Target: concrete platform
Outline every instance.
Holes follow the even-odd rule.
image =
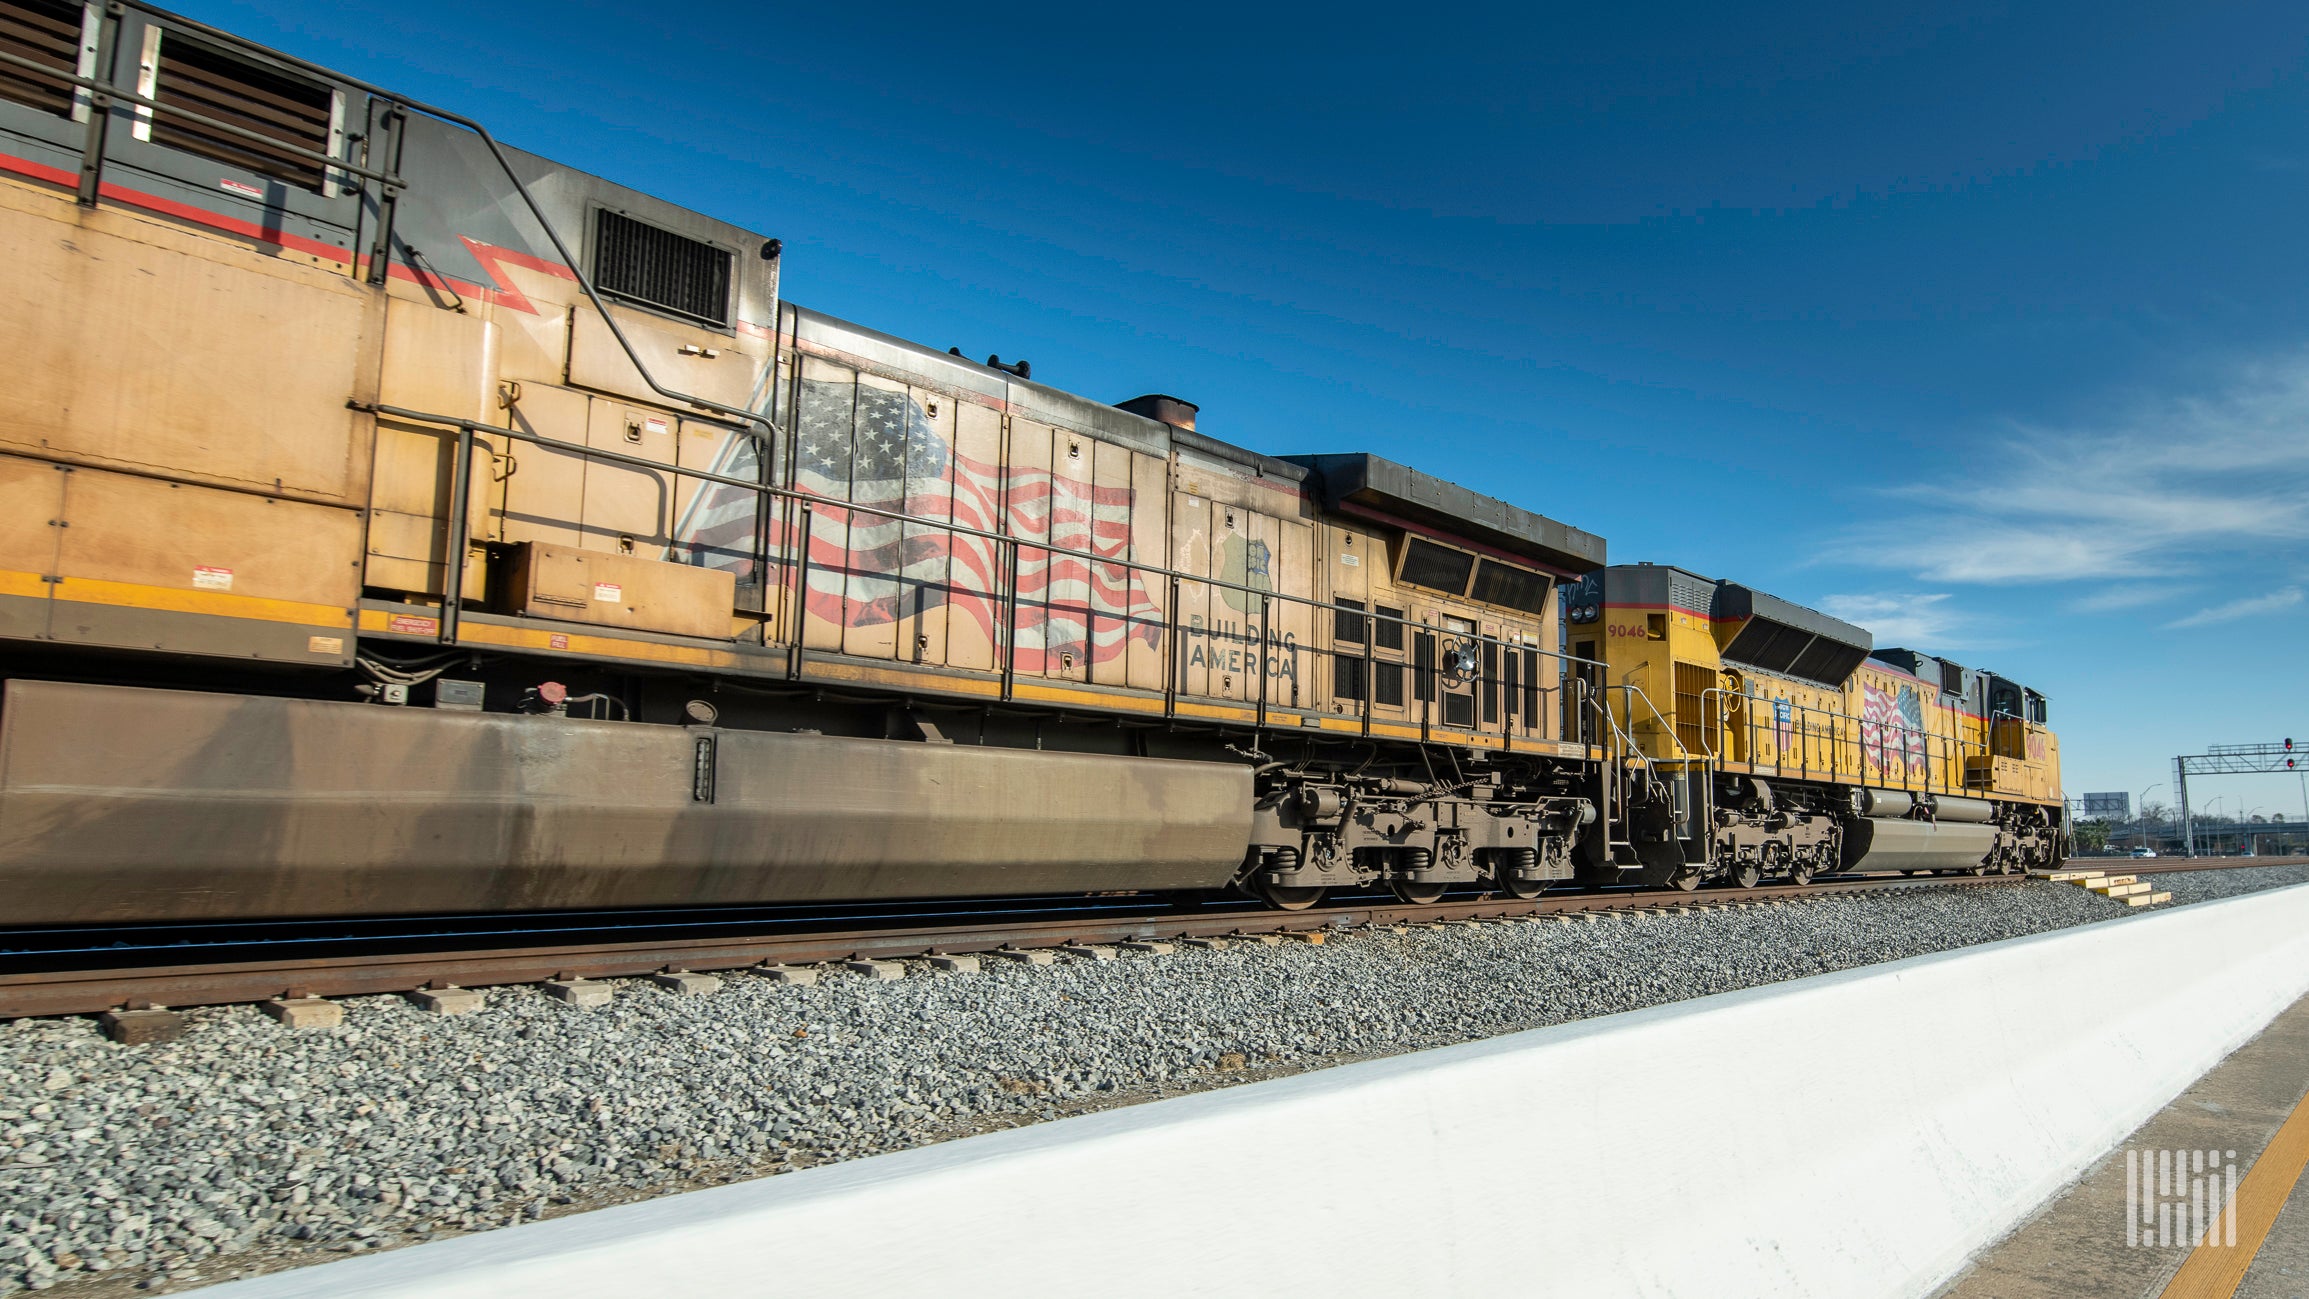
[[[2281,1013],[2260,1035],[2210,1071],[1938,1293],[1938,1299],[2063,1299],[2085,1295],[2115,1299],[2309,1299],[2309,1180],[2299,1176],[2309,1149],[2309,997]],[[2188,1177],[2167,1185],[2157,1174],[2172,1152],[2210,1155],[2201,1174],[2192,1158]],[[2198,1222],[2210,1223],[2209,1239],[2197,1239]]]

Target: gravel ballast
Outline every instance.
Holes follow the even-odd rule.
[[[2070,885],[2040,883],[1904,895],[1825,896],[1786,906],[1575,923],[1462,926],[1345,933],[1324,944],[1249,945],[1033,966],[991,961],[981,973],[934,975],[919,961],[894,983],[830,969],[815,988],[735,974],[706,996],[676,996],[641,980],[620,980],[608,1005],[580,1009],[527,987],[492,989],[476,1014],[430,1016],[397,996],[348,999],[342,1028],[287,1030],[250,1006],[191,1010],[182,1040],[130,1048],[105,1041],[90,1018],[0,1024],[0,1294],[26,1287],[89,1295],[163,1292],[246,1273],[891,1150],[1090,1109],[1497,1034],[2139,913]],[[2179,904],[2309,881],[2309,866],[2146,876]]]

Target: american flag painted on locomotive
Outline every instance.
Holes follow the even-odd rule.
[[[1121,561],[1131,554],[1132,489],[1098,486],[1033,466],[991,466],[954,451],[910,394],[862,385],[804,379],[795,424],[795,484],[815,497],[937,519],[966,527],[1013,536]],[[821,505],[811,529],[809,615],[851,627],[881,626],[946,605],[969,617],[991,641],[998,637],[1007,555],[993,540]],[[1038,672],[1072,654],[1076,663],[1111,661],[1135,638],[1159,646],[1165,619],[1136,574],[1127,568],[1026,546],[1018,548],[1016,668]],[[711,486],[700,494],[677,540],[696,563],[750,572],[755,519],[751,493]],[[750,478],[756,471],[748,439],[742,457],[727,451],[719,474]]]
[[[1927,750],[1921,701],[1914,687],[1905,684],[1892,691],[1862,682],[1863,708],[1860,731],[1863,749],[1876,766],[1887,769],[1903,759],[1911,773],[1925,774]]]
[[[696,566],[733,571],[741,588],[761,582],[761,575],[756,571],[759,498],[752,491],[708,482],[693,498],[674,532],[675,543],[671,559]],[[753,437],[729,434],[709,471],[718,476],[743,480],[760,479],[759,443]]]

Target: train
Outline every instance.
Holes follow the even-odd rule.
[[[2021,870],[2057,862],[2065,847],[2057,749],[2036,690],[1920,653],[1876,649],[1862,628],[1675,567],[1611,565],[1597,534],[1366,452],[1267,455],[1198,432],[1194,402],[1155,393],[1108,405],[1033,380],[1031,366],[898,339],[781,298],[782,242],[502,144],[478,122],[133,0],[0,0],[0,762],[0,896],[14,925],[128,924],[1105,893],[1250,894],[1283,909],[1368,890],[1416,904],[1471,890],[1529,898],[1558,883],[1743,884],[1843,870]]]

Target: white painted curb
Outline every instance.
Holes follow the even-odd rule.
[[[2309,989],[2309,886],[2301,886],[1025,1128],[215,1287],[215,1299],[710,1296],[858,1296],[998,1286],[1003,1294],[1665,1296],[1924,1295]]]

